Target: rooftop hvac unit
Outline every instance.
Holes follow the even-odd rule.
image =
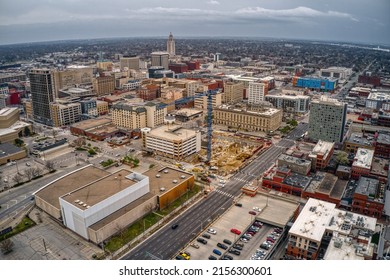
[[[169,172],[168,171],[166,168],[164,171],[165,174]]]
[[[181,175],[181,179],[185,179],[185,175]]]
[[[165,190],[165,188],[160,188],[160,192],[164,192]]]
[[[85,207],[88,205],[85,203],[82,205]]]
[[[84,204],[84,202],[80,201],[77,203],[80,205]]]
[[[156,174],[156,178],[160,178],[162,176],[160,174]]]
[[[171,181],[174,183],[177,183],[179,181],[175,179],[176,180]]]
[[[79,203],[80,200],[76,199],[78,200],[75,200],[75,203]]]

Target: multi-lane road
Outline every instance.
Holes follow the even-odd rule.
[[[233,203],[235,198],[241,193],[241,187],[260,177],[267,169],[271,167],[279,156],[289,148],[293,146],[295,140],[302,136],[307,130],[309,124],[301,123],[297,128],[292,131],[278,143],[267,150],[249,163],[238,172],[232,176],[223,189],[218,189],[210,193],[208,197],[199,202],[184,212],[123,257],[123,259],[133,259],[137,260],[146,259],[169,259],[173,257],[175,253],[181,249],[209,224],[213,220],[223,213]],[[175,224],[179,225],[177,229],[170,228]]]

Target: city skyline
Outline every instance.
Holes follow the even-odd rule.
[[[385,36],[390,26],[390,20],[386,12],[390,10],[390,2],[383,0],[369,2],[362,0],[354,1],[350,0],[338,1],[331,0],[321,3],[306,0],[292,1],[279,0],[273,1],[226,1],[207,0],[191,3],[184,3],[174,0],[168,0],[163,3],[155,1],[139,2],[116,0],[110,6],[98,1],[79,1],[75,0],[49,1],[38,0],[33,3],[26,1],[2,1],[0,12],[0,44],[7,44],[61,40],[125,37],[144,37],[167,36],[171,31],[176,38],[187,37],[219,36],[263,37],[293,39],[356,42],[378,44],[390,44],[390,36]]]

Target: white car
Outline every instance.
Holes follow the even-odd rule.
[[[216,235],[217,233],[217,231],[215,229],[211,228],[210,227],[207,231],[208,233]]]

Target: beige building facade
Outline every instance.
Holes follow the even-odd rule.
[[[267,108],[261,111],[249,111],[245,109],[237,109],[232,106],[223,105],[213,109],[213,113],[214,117],[213,122],[214,124],[225,125],[229,127],[250,131],[263,131],[267,132],[272,130],[273,131],[277,130],[281,126],[282,120],[282,110],[271,108]]]

